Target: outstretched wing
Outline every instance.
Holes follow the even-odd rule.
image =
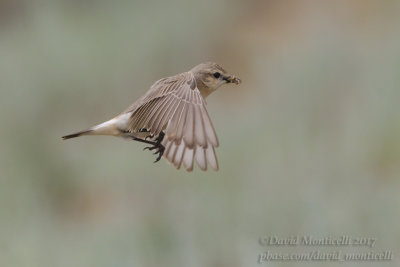
[[[182,163],[189,172],[193,169],[194,158],[201,170],[207,170],[207,162],[212,169],[217,170],[218,166],[214,148],[219,146],[217,137],[213,126],[205,107],[205,103],[196,84],[193,74],[187,72],[171,77],[162,79],[156,82],[142,98],[139,105],[134,107],[134,111],[131,117],[129,125],[129,131],[133,132],[137,132],[142,129],[146,129],[155,136],[158,136],[161,131],[165,129],[165,136],[162,143],[165,147],[164,157],[179,169]]]

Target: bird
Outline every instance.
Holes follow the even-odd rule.
[[[178,170],[183,165],[187,172],[192,172],[195,161],[200,169],[204,171],[209,167],[215,171],[219,170],[215,149],[220,145],[213,125],[206,109],[206,98],[213,92],[223,85],[233,83],[238,85],[242,82],[238,77],[228,74],[219,64],[212,62],[205,62],[194,67],[190,70],[176,75],[160,79],[154,83],[146,93],[125,110],[115,117],[107,121],[82,131],[61,137],[65,140],[82,136],[95,135],[105,135],[126,138],[148,144],[145,148],[157,154],[156,163],[163,157]]]

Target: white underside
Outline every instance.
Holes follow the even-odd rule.
[[[130,118],[132,114],[132,112],[131,112],[129,113],[122,114],[114,118],[91,128],[91,130],[90,134],[97,135],[108,135],[113,136],[128,137],[126,133],[122,132],[128,129],[129,121]],[[131,132],[128,136],[132,136]]]

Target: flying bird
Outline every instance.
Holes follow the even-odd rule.
[[[83,131],[61,137],[65,140],[86,135],[106,135],[127,138],[151,145],[144,148],[153,151],[158,154],[155,163],[163,156],[178,169],[183,165],[187,171],[192,171],[195,160],[200,170],[207,170],[207,165],[217,172],[218,162],[214,149],[220,145],[212,123],[207,112],[205,98],[222,85],[230,83],[241,84],[241,79],[227,73],[221,66],[212,62],[206,62],[198,65],[186,72],[157,80],[145,94],[124,111],[112,119]]]

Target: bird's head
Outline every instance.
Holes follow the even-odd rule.
[[[210,92],[214,91],[219,87],[224,84],[231,83],[240,84],[241,80],[233,75],[228,74],[222,67],[217,64],[213,62],[206,62],[198,65],[189,71],[193,73],[200,91],[205,90],[209,90]]]

